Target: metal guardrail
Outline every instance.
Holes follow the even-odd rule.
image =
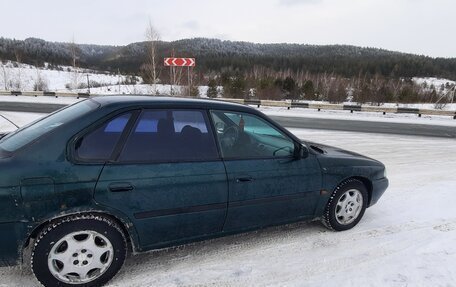
[[[59,97],[68,97],[85,98],[89,98],[91,94],[85,93],[75,93],[67,92],[69,93],[63,92],[58,92],[38,91],[0,91],[0,96],[3,95],[24,96],[30,96],[34,97],[43,96],[49,96],[58,98]]]
[[[362,112],[380,112],[384,114],[389,113],[401,113],[416,114],[420,117],[423,115],[429,115],[450,116],[456,119],[456,111],[429,109],[408,108],[400,107],[387,107],[360,105],[327,104],[306,103],[300,102],[275,101],[265,100],[261,100],[252,101],[254,100],[231,99],[224,98],[219,100],[222,100],[244,104],[251,105],[255,105],[258,107],[262,106],[266,106],[285,107],[289,109],[294,108],[305,108],[321,110],[346,110],[352,113],[355,111]]]
[[[420,117],[423,115],[427,115],[450,116],[456,119],[456,111],[429,109],[406,108],[400,107],[382,107],[378,106],[356,105],[329,104],[311,103],[288,101],[277,101],[269,100],[247,99],[223,98],[218,98],[218,100],[232,102],[249,105],[256,105],[257,107],[264,106],[292,108],[304,108],[320,110],[346,110],[352,113],[355,111],[360,112],[380,112],[384,114],[389,113],[399,113],[416,114]],[[87,93],[55,92],[31,91],[0,91],[0,95],[27,96],[31,96],[36,97],[40,96],[65,97],[85,98],[89,98],[91,95]]]

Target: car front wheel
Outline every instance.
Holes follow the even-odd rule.
[[[326,207],[324,215],[322,220],[325,225],[332,230],[339,231],[347,230],[353,228],[361,219],[367,207],[368,195],[366,187],[361,181],[354,179],[349,179],[338,186],[331,196],[329,201]]]
[[[124,234],[118,224],[108,218],[97,215],[80,215],[61,219],[48,225],[39,235],[34,246],[31,257],[31,267],[37,279],[45,286],[99,286],[109,281],[118,271],[122,266],[126,256],[126,242]]]

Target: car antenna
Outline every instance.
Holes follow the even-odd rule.
[[[21,128],[12,121],[6,117],[1,114],[0,113],[0,117],[4,118],[6,120],[10,123],[14,125],[17,129]]]

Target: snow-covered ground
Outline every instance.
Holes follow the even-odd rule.
[[[38,79],[41,79],[46,86],[48,91],[68,91],[67,87],[76,88],[80,85],[84,85],[87,86],[87,75],[89,75],[89,80],[92,85],[95,83],[99,85],[115,85],[123,82],[127,79],[127,75],[114,75],[100,71],[96,71],[66,66],[58,66],[59,70],[54,70],[46,68],[40,68],[30,65],[8,61],[5,65],[0,63],[0,90],[4,90],[5,84],[5,80],[8,88],[14,90],[33,91],[35,83],[37,83]],[[87,93],[87,88],[82,89],[82,91]],[[138,82],[143,79],[137,78]]]
[[[311,118],[333,119],[340,120],[354,120],[380,122],[397,123],[420,124],[435,125],[452,126],[456,126],[456,120],[449,116],[439,116],[423,115],[419,118],[417,114],[404,114],[388,113],[385,115],[379,112],[358,112],[350,113],[350,111],[342,110],[323,110],[319,111],[314,109],[294,108],[289,110],[287,108],[277,107],[260,107],[260,111],[270,116],[284,116],[288,117]]]
[[[423,77],[425,78],[419,77],[414,77],[413,80],[416,83],[422,86],[426,86],[424,87],[429,90],[433,87],[437,90],[441,89],[441,88],[443,84],[443,91],[447,93],[448,88],[446,87],[456,84],[456,82],[446,79],[431,77]]]
[[[0,117],[0,134],[2,133],[14,131],[16,128],[11,122],[20,127],[25,125],[42,117],[46,115],[45,114],[35,113],[28,113],[12,112],[8,112],[0,111],[0,115],[4,117],[6,118],[4,118]]]
[[[437,138],[296,129],[290,130],[301,138],[349,149],[377,159],[386,164],[391,185],[378,204],[368,209],[363,219],[357,227],[345,232],[330,232],[317,222],[293,224],[222,238],[140,255],[128,258],[124,267],[107,286],[355,286],[454,286],[456,279],[454,268],[456,263],[456,211],[453,206],[456,201],[456,157],[454,140]],[[29,269],[11,268],[0,268],[0,286],[38,286]],[[40,116],[40,114],[2,113],[24,124]]]
[[[31,65],[8,61],[6,64],[0,63],[0,90],[5,90],[5,82],[9,90],[33,91],[35,85],[39,79],[45,84],[47,91],[66,92],[87,92],[87,74],[91,83],[90,94],[99,94],[103,95],[116,94],[159,94],[164,95],[177,94],[181,94],[184,88],[180,86],[160,85],[162,84],[152,85],[139,84],[143,81],[141,77],[135,77],[138,84],[124,84],[126,80],[131,79],[128,75],[117,75],[103,71],[97,71],[66,66],[58,66],[56,70],[48,67],[42,67],[38,68]],[[198,86],[199,94],[204,97],[206,96],[207,86]],[[79,85],[83,85],[83,88],[78,88]]]

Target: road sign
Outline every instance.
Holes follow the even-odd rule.
[[[173,58],[165,58],[164,61],[164,65],[167,66],[174,66],[185,67],[183,66],[191,67],[195,66],[196,63],[195,58],[175,58],[171,57]]]

